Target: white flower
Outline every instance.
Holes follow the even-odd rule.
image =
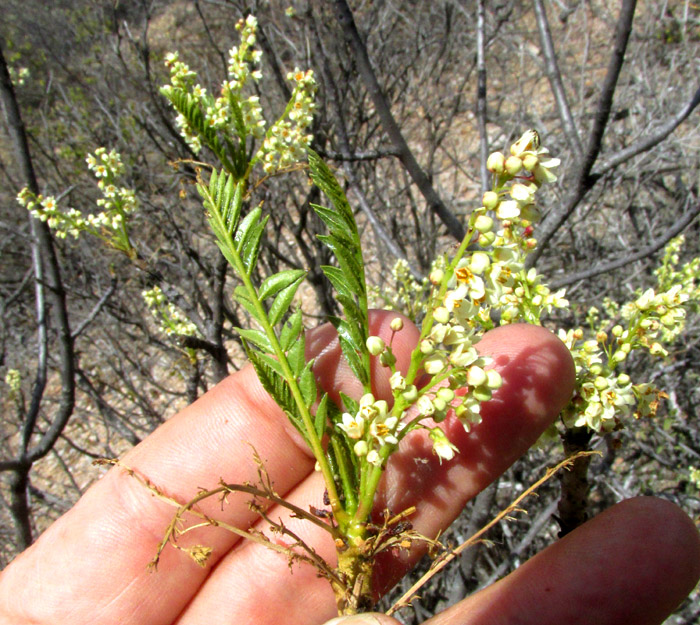
[[[352,439],[357,439],[361,438],[364,432],[365,419],[360,415],[354,416],[348,413],[343,413],[342,418],[342,423],[337,424],[339,428],[346,432],[347,435]]]
[[[398,417],[394,416],[384,419],[376,418],[370,425],[370,433],[380,446],[387,444],[397,444],[398,441],[393,432],[398,422]]]
[[[433,451],[438,457],[441,464],[443,459],[448,461],[454,458],[455,452],[459,451],[457,447],[452,444],[446,436],[441,428],[435,427],[429,431],[429,436],[433,442]]]
[[[435,412],[435,407],[431,399],[428,396],[424,395],[418,399],[417,408],[420,414],[424,416],[432,416]]]
[[[367,454],[366,458],[369,463],[375,466],[380,466],[381,464],[381,458],[376,450],[372,450]]]
[[[496,213],[499,219],[504,220],[513,219],[517,218],[520,214],[520,207],[517,201],[513,200],[508,200],[500,203]]]

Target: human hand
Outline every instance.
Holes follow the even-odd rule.
[[[286,557],[212,527],[201,529],[195,541],[215,549],[206,569],[197,568],[185,555],[171,548],[163,552],[157,573],[146,571],[174,511],[117,467],[100,479],[67,514],[56,522],[0,575],[0,624],[153,625],[207,623],[311,625],[329,619],[336,613],[333,592],[310,566],[296,565],[291,574]],[[691,521],[674,505],[650,497],[622,502],[539,554],[508,577],[428,621],[431,625],[589,622],[643,625],[661,622],[693,587],[700,575],[700,538]],[[483,422],[467,434],[457,422],[442,423],[461,454],[441,466],[421,432],[407,438],[387,469],[379,507],[400,511],[414,504],[418,511],[410,518],[417,532],[432,536],[451,523],[466,503],[524,453],[568,401],[573,385],[573,366],[567,349],[557,338],[541,328],[517,324],[493,330],[482,339],[479,348],[492,357],[505,383],[483,407]],[[201,487],[212,487],[221,479],[238,483],[258,479],[252,449],[259,453],[278,493],[296,505],[323,507],[323,481],[313,469],[315,462],[273,400],[262,390],[250,366],[233,375],[159,428],[122,460],[172,496],[185,502]],[[309,356],[315,356],[320,385],[329,391],[360,392],[342,361],[331,327],[325,325],[307,336]],[[291,518],[286,509],[272,508],[269,515],[280,519],[330,561],[336,556],[329,534],[302,520]],[[201,510],[238,527],[266,527],[248,507],[246,496],[236,495],[222,511],[216,502],[202,503]],[[383,592],[392,586],[420,556],[420,548],[407,554],[387,556],[378,564],[376,586]],[[392,342],[399,368],[405,367],[418,332],[408,323]],[[376,312],[371,319],[371,332],[389,339],[391,315]],[[378,366],[373,373],[377,395],[390,396],[386,371]],[[376,615],[379,625],[396,624],[393,618]]]

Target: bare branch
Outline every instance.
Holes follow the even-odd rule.
[[[479,132],[480,169],[481,191],[486,192],[489,188],[490,176],[486,166],[489,153],[489,141],[486,127],[487,117],[487,78],[485,56],[485,11],[484,0],[478,0],[476,37],[477,45],[477,100],[476,113]]]
[[[451,235],[458,240],[462,240],[465,234],[465,230],[459,220],[445,205],[435,190],[427,175],[418,164],[405,139],[393,115],[372,67],[366,48],[359,34],[351,11],[345,0],[335,0],[337,17],[352,51],[360,73],[385,131],[399,154],[399,158],[427,202],[430,209],[436,213]]]
[[[652,135],[635,143],[619,151],[608,158],[592,176],[597,179],[605,172],[622,164],[634,157],[653,148],[665,139],[687,118],[700,103],[700,88],[699,86],[690,102],[684,107],[671,119],[667,122]]]
[[[328,61],[328,57],[321,42],[321,38],[317,36],[315,40],[318,53],[322,61],[321,69],[324,81],[328,89],[328,97],[336,112],[337,134],[341,154],[346,157],[343,161],[343,169],[347,179],[358,200],[361,209],[367,217],[375,233],[382,241],[388,250],[395,258],[403,260],[407,263],[411,272],[416,279],[422,279],[422,274],[416,269],[383,226],[372,208],[368,199],[359,183],[350,163],[351,149],[344,117],[340,105],[340,99],[337,84],[333,77]]]
[[[568,219],[586,194],[597,181],[590,173],[601,150],[603,136],[609,120],[614,95],[627,48],[636,6],[636,0],[623,0],[616,28],[615,42],[605,78],[601,90],[587,149],[583,158],[578,165],[575,182],[569,198],[559,210],[555,210],[543,224],[538,237],[538,246],[528,259],[527,265],[531,267],[535,264],[554,235]]]
[[[71,334],[72,339],[76,339],[96,318],[108,300],[115,291],[116,289],[117,280],[115,276],[111,281],[109,288],[105,291],[86,318],[81,323]]]
[[[551,287],[555,289],[570,285],[582,280],[618,269],[626,265],[636,261],[650,256],[662,248],[673,238],[682,232],[700,213],[700,202],[695,207],[688,211],[667,230],[664,235],[656,239],[649,245],[633,254],[624,257],[575,274],[569,275],[564,278],[557,280],[551,281]]]
[[[534,9],[543,53],[545,60],[545,70],[557,104],[557,108],[570,149],[580,158],[583,153],[583,148],[571,111],[559,68],[545,9],[542,0],[533,0]]]

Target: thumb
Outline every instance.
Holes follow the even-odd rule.
[[[366,613],[357,615],[338,617],[328,621],[323,625],[400,625],[399,621],[384,614],[378,613]]]

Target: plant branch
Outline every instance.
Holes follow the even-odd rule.
[[[604,163],[591,175],[596,179],[602,176],[606,172],[626,162],[636,156],[651,149],[660,143],[670,135],[693,111],[700,103],[700,86],[690,101],[671,119],[659,128],[654,134],[642,139],[631,145],[620,150],[606,159]]]
[[[337,18],[352,52],[360,74],[375,107],[384,129],[398,154],[402,163],[427,202],[431,211],[435,212],[454,238],[461,241],[464,236],[464,228],[456,216],[445,205],[435,190],[428,176],[418,164],[403,135],[391,111],[390,106],[380,86],[370,61],[367,50],[357,29],[351,10],[345,0],[335,0]]]
[[[583,153],[583,148],[571,111],[559,68],[547,17],[546,10],[541,0],[533,0],[533,4],[545,63],[545,70],[556,101],[558,113],[570,148],[579,159]]]
[[[479,132],[480,169],[481,190],[483,194],[490,189],[490,176],[486,166],[489,153],[489,143],[486,125],[487,121],[487,78],[485,54],[485,7],[484,0],[479,0],[477,10],[477,28],[476,32],[477,50],[477,100],[476,113]]]
[[[479,541],[492,528],[515,512],[521,510],[519,506],[524,500],[535,492],[561,470],[570,468],[576,459],[598,453],[589,451],[576,454],[565,459],[552,468],[547,469],[545,475],[527,489],[470,538],[454,549],[435,560],[429,570],[397,601],[391,607],[385,614],[391,615],[410,604],[416,592],[441,570],[451,562],[464,551]]]
[[[589,138],[588,146],[583,157],[578,163],[576,176],[568,199],[560,209],[552,211],[551,215],[542,225],[538,234],[538,246],[528,258],[526,263],[528,267],[534,266],[554,235],[569,218],[580,202],[597,181],[590,173],[600,153],[603,137],[609,120],[614,95],[630,37],[637,0],[623,0],[616,27],[615,41],[594,116],[594,123]]]
[[[662,248],[673,238],[682,232],[700,213],[700,201],[695,207],[688,211],[667,230],[664,235],[656,239],[649,245],[633,254],[624,257],[563,278],[559,280],[553,280],[550,284],[551,288],[556,289],[573,284],[581,280],[589,279],[589,278],[618,269],[626,265],[641,259],[647,258]]]

